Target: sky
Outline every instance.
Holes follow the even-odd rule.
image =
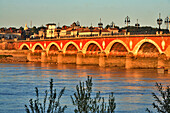
[[[49,23],[55,23],[61,26],[66,25],[70,25],[74,22],[79,21],[81,26],[90,26],[91,24],[94,26],[98,26],[100,19],[105,26],[113,21],[115,25],[121,27],[125,27],[126,25],[124,21],[126,16],[129,16],[131,21],[129,26],[134,26],[138,21],[141,26],[147,26],[158,27],[156,19],[159,17],[159,13],[161,13],[161,17],[164,21],[167,16],[170,16],[170,0],[0,0],[0,27],[16,27],[18,28],[27,24],[29,27],[32,20],[32,26],[38,27],[44,25],[44,26]],[[164,22],[161,27],[166,28]]]

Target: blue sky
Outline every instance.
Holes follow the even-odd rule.
[[[113,21],[116,25],[121,27],[125,26],[125,25],[124,21],[126,16],[129,16],[131,21],[130,25],[133,26],[136,22],[137,18],[138,19],[141,26],[149,26],[158,27],[156,20],[158,17],[160,12],[161,13],[161,17],[164,21],[165,17],[170,16],[170,0],[0,0],[0,27],[8,27],[13,26],[18,27],[23,26],[26,24],[30,25],[30,21],[32,21],[32,25],[38,27],[52,22],[57,24],[59,22],[61,26],[64,25],[69,25],[75,21],[79,21],[81,25],[85,26],[89,26],[92,24],[96,27],[101,17],[104,25],[105,26]],[[165,24],[163,24],[161,28],[165,28]]]

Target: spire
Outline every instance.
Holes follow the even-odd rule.
[[[57,29],[61,29],[60,24],[58,21],[58,25]]]
[[[111,25],[111,27],[114,28],[115,26],[114,22],[112,20]]]

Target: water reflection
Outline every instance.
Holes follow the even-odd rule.
[[[0,64],[0,111],[3,113],[7,113],[12,111],[14,113],[24,112],[24,105],[28,103],[29,99],[35,97],[34,87],[38,87],[40,92],[41,98],[43,98],[45,90],[49,88],[49,82],[50,78],[54,78],[54,85],[58,93],[63,87],[67,87],[64,95],[62,98],[63,105],[68,104],[67,113],[68,113],[74,109],[72,105],[70,97],[75,91],[75,87],[79,81],[85,81],[87,76],[92,76],[94,85],[93,90],[94,92],[101,91],[101,95],[107,98],[110,92],[114,92],[116,100],[117,107],[115,112],[130,112],[137,113],[135,112],[141,113],[145,112],[145,108],[151,106],[153,99],[150,93],[156,90],[154,87],[155,82],[160,82],[165,85],[169,85],[170,81],[170,75],[166,74],[157,74],[157,71],[153,69],[128,69],[130,70],[115,68],[102,68],[94,66],[87,66],[65,65],[60,65],[44,63],[38,63],[40,64],[32,63],[28,63],[26,64]]]

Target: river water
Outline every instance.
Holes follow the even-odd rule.
[[[115,108],[116,113],[120,113],[124,112],[131,113],[144,113],[146,108],[152,108],[152,103],[154,100],[150,92],[156,92],[155,83],[158,82],[164,85],[170,85],[170,75],[166,74],[157,74],[157,70],[153,69],[131,69],[125,70],[127,69],[111,68],[101,68],[97,66],[85,66],[67,65],[45,64],[28,63],[24,64],[0,64],[0,113],[24,113],[25,111],[24,104],[29,105],[29,99],[35,99],[35,87],[38,87],[41,99],[43,99],[45,94],[44,91],[48,89],[49,91],[49,82],[52,77],[54,80],[54,88],[56,88],[58,93],[63,87],[67,87],[61,99],[61,105],[67,105],[66,113],[73,113],[74,109],[70,96],[76,91],[75,86],[79,84],[79,81],[85,81],[88,75],[93,77],[93,92],[101,91],[101,96],[105,97],[106,101],[111,91],[114,92],[115,99],[116,105],[116,110]]]

